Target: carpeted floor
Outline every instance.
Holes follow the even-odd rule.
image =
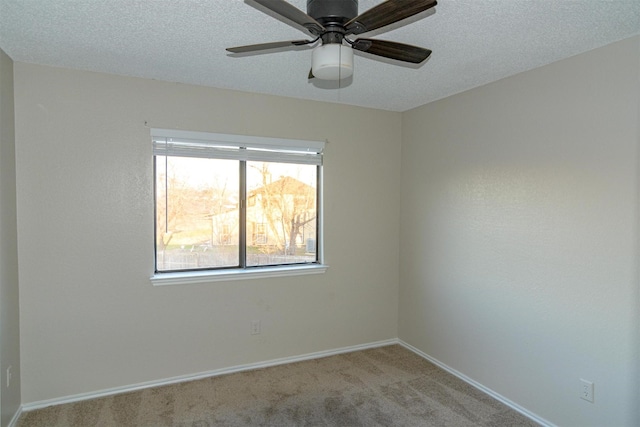
[[[159,387],[76,403],[55,406],[23,413],[17,427],[160,426],[209,427],[218,426],[393,426],[538,426],[535,423],[399,345],[394,345],[307,361]]]

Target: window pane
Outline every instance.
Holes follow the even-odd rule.
[[[315,262],[317,258],[316,232],[317,180],[317,166],[263,162],[247,162],[247,208],[246,212],[247,246],[247,266],[260,266]]]
[[[170,271],[239,266],[239,162],[235,160],[156,156],[156,271]]]

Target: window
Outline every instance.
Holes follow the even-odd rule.
[[[253,239],[255,244],[258,245],[267,245],[266,224],[264,223],[253,223],[253,225],[256,231],[255,232]]]
[[[152,129],[155,178],[155,269],[156,273],[243,271],[285,266],[289,269],[320,263],[321,222],[320,217],[321,174],[323,142],[290,140],[158,129]]]

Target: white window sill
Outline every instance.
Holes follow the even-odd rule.
[[[321,264],[312,264],[308,265],[282,266],[246,269],[234,269],[211,271],[184,272],[164,273],[156,273],[150,279],[154,286],[175,285],[216,282],[224,281],[254,279],[317,274],[324,274],[329,266]]]

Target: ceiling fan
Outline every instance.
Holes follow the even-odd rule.
[[[247,53],[279,48],[303,46],[315,46],[312,55],[312,68],[308,77],[329,80],[339,80],[349,77],[353,74],[353,49],[382,57],[415,64],[424,62],[431,54],[431,50],[402,43],[368,38],[356,38],[352,40],[349,36],[366,33],[408,18],[436,6],[436,0],[388,0],[358,15],[358,0],[307,0],[307,14],[284,0],[252,0],[285,20],[301,26],[314,38],[309,39],[274,42],[227,48],[230,53]]]

